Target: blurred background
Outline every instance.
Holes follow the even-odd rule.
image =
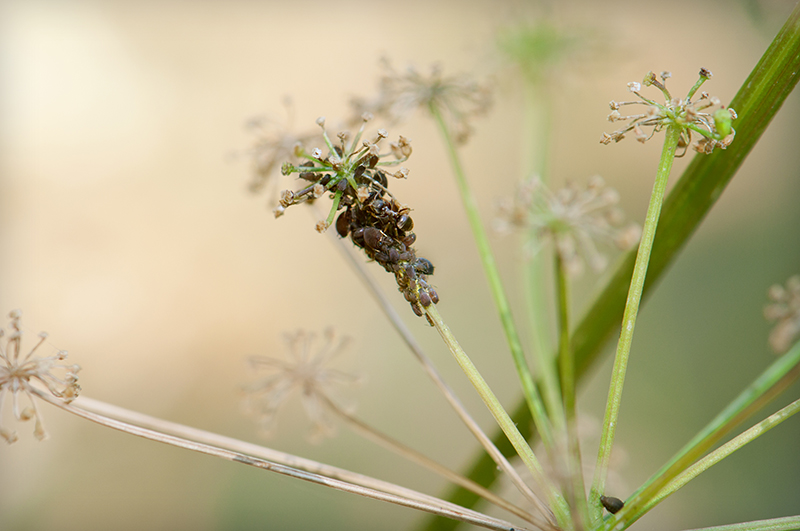
[[[494,86],[495,105],[489,114],[472,122],[476,133],[461,151],[487,225],[497,199],[510,194],[527,171],[521,72],[497,50],[499,34],[545,21],[583,40],[583,49],[547,71],[553,120],[551,170],[554,181],[582,180],[598,173],[619,190],[628,216],[642,223],[660,151],[659,141],[601,146],[609,100],[627,98],[626,84],[650,71],[671,70],[673,93],[685,94],[702,65],[715,74],[703,89],[729,102],[794,6],[790,1],[674,1],[669,8],[632,1],[560,3],[410,0],[404,3],[279,1],[83,1],[3,0],[0,12],[0,312],[21,308],[29,336],[46,329],[53,348],[66,349],[83,368],[81,382],[85,396],[249,441],[264,442],[241,406],[241,386],[253,379],[244,362],[248,355],[282,356],[284,331],[332,327],[354,340],[336,367],[366,376],[363,386],[343,393],[369,423],[458,470],[474,456],[478,447],[430,384],[329,239],[314,232],[315,217],[298,206],[276,221],[267,196],[247,193],[253,166],[247,152],[257,138],[243,126],[253,116],[265,116],[305,132],[321,114],[333,125],[348,117],[350,97],[375,95],[384,55],[399,69],[441,64],[446,73],[468,72]],[[627,457],[618,470],[625,498],[773,360],[762,315],[768,287],[800,272],[800,169],[798,97],[793,93],[753,153],[645,306],[639,321],[617,435]],[[16,425],[21,441],[0,447],[0,528],[11,531],[62,529],[415,529],[425,515],[112,432],[44,405],[49,441],[35,442],[30,425]],[[520,397],[513,369],[442,146],[431,121],[419,113],[389,131],[412,139],[411,177],[392,185],[394,193],[413,208],[418,252],[435,263],[440,312],[508,407]],[[691,528],[800,513],[800,424],[794,418],[692,482],[638,524],[652,530]],[[445,483],[346,431],[315,446],[298,400],[282,410],[272,447],[439,495]],[[467,406],[488,430],[494,423],[434,332],[411,313],[388,277],[374,264],[369,267]],[[514,236],[492,240],[504,278],[519,310],[521,252]],[[607,391],[610,359],[582,383],[579,409],[600,421]],[[577,314],[605,278],[587,273],[574,290]],[[673,182],[693,155],[676,161]],[[293,117],[281,105],[287,96],[293,100]],[[779,402],[799,395],[796,385]]]

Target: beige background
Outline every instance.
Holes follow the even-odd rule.
[[[334,327],[356,340],[341,366],[369,376],[364,386],[347,396],[359,401],[361,417],[454,468],[464,465],[477,448],[410,358],[329,240],[313,231],[314,219],[299,208],[274,221],[264,198],[248,196],[249,164],[243,153],[252,141],[241,124],[262,112],[282,121],[281,98],[290,94],[296,105],[295,125],[305,130],[319,114],[341,121],[350,95],[370,95],[377,85],[379,57],[386,54],[400,67],[441,62],[448,72],[469,71],[496,80],[496,107],[475,125],[478,132],[462,153],[486,220],[497,197],[508,194],[521,175],[520,82],[493,49],[496,31],[519,20],[535,20],[536,11],[525,4],[464,1],[386,3],[350,2],[61,2],[4,0],[0,12],[0,312],[22,307],[29,331],[48,330],[53,347],[66,349],[84,369],[80,378],[86,395],[183,423],[254,441],[258,433],[241,410],[237,388],[248,379],[243,356],[281,353],[281,331]],[[797,95],[792,97],[646,308],[638,330],[618,435],[629,459],[620,473],[632,491],[771,360],[761,313],[767,287],[800,272]],[[51,440],[35,444],[27,425],[18,426],[22,441],[0,449],[0,529],[413,529],[419,514],[124,436],[44,407]],[[666,10],[648,2],[575,2],[555,12],[557,21],[601,39],[594,54],[558,73],[553,174],[557,180],[582,179],[598,172],[619,189],[630,216],[642,221],[659,151],[658,143],[600,146],[608,100],[625,98],[625,84],[651,70],[672,70],[671,87],[679,94],[692,84],[701,65],[715,72],[706,89],[729,102],[791,9],[791,2],[678,2]],[[516,381],[439,140],[430,121],[419,114],[389,132],[413,139],[410,179],[393,185],[396,194],[413,206],[419,252],[436,263],[435,283],[442,298],[440,310],[506,404],[517,401]],[[641,523],[648,529],[678,529],[800,513],[800,461],[797,457],[798,424],[793,420],[690,485]],[[301,409],[295,401],[283,413],[272,446],[438,494],[442,482],[345,432],[319,446],[309,445]],[[410,313],[386,277],[373,268],[416,333],[477,417],[489,428],[492,422],[432,331]],[[509,290],[514,294],[520,254],[512,237],[493,241]],[[586,385],[580,407],[596,416],[602,411],[609,365]],[[587,275],[576,290],[576,305],[586,300],[597,278]]]

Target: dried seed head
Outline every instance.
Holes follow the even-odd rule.
[[[303,145],[309,142],[318,135],[317,131],[298,133],[292,131],[291,118],[293,111],[291,100],[286,97],[284,104],[286,116],[285,120],[276,120],[265,117],[255,117],[247,121],[246,130],[254,136],[251,146],[242,153],[251,160],[252,176],[248,187],[251,192],[258,193],[268,188],[268,202],[274,204],[278,186],[277,170],[282,169],[280,164],[288,158],[295,162],[304,155]]]
[[[7,394],[11,394],[13,416],[19,421],[34,420],[34,435],[39,441],[48,437],[34,398],[38,394],[47,392],[67,403],[75,399],[80,391],[77,374],[80,369],[79,365],[68,365],[63,363],[67,356],[66,351],[59,351],[50,356],[41,357],[36,355],[36,351],[42,347],[47,338],[47,334],[43,332],[38,335],[39,340],[28,353],[23,356],[21,350],[23,332],[20,323],[21,313],[17,309],[9,314],[11,320],[5,346],[0,339],[0,436],[9,444],[15,442],[18,438],[16,432],[2,425],[2,406]],[[31,404],[21,408],[20,401],[24,398]],[[7,336],[4,330],[0,328],[0,338]]]
[[[636,95],[640,100],[623,102],[610,102],[612,113],[607,116],[610,122],[628,121],[626,126],[610,134],[604,133],[600,142],[607,145],[613,140],[619,143],[631,130],[638,141],[644,143],[664,127],[675,127],[680,129],[681,136],[679,144],[685,150],[678,156],[683,156],[687,147],[691,144],[692,133],[700,134],[701,139],[692,147],[700,153],[710,153],[716,146],[724,149],[732,142],[735,132],[730,124],[737,114],[731,110],[722,108],[713,113],[704,112],[710,107],[720,105],[719,100],[703,92],[697,101],[692,100],[697,90],[712,75],[708,70],[701,69],[699,79],[688,93],[685,99],[673,98],[666,86],[666,80],[672,76],[669,72],[660,72],[660,81],[652,71],[647,74],[642,83],[634,82],[628,83],[628,90]],[[641,93],[642,85],[657,87],[665,97],[665,103],[661,104],[645,97]],[[624,105],[641,105],[646,106],[641,113],[624,116],[618,111]],[[645,133],[644,128],[653,128],[650,133]]]
[[[393,121],[399,121],[418,108],[428,111],[433,107],[443,114],[454,136],[461,141],[466,141],[471,129],[468,123],[473,117],[484,113],[491,105],[490,90],[465,76],[445,76],[439,66],[434,65],[427,76],[413,68],[409,68],[404,72],[396,71],[387,59],[382,62],[384,71],[378,96],[372,101],[354,100],[353,105],[358,112],[366,108],[373,111],[377,114],[389,117]]]
[[[587,262],[596,272],[606,267],[607,259],[597,248],[597,244],[603,242],[610,243],[621,249],[629,248],[637,243],[641,234],[639,226],[634,223],[625,223],[625,217],[619,206],[619,194],[612,188],[608,187],[600,176],[592,176],[584,188],[571,184],[555,192],[550,191],[536,176],[520,184],[514,197],[506,199],[499,203],[499,215],[494,227],[503,233],[515,228],[536,232],[536,246],[542,239],[552,241],[564,264],[573,275],[583,271],[583,261]],[[528,252],[535,252],[539,249],[534,247]]]
[[[767,293],[771,303],[765,307],[764,314],[767,319],[777,323],[769,335],[769,342],[773,350],[780,354],[789,350],[793,343],[800,335],[800,275],[795,275],[788,279],[785,286],[773,285]]]
[[[299,393],[305,410],[312,424],[311,440],[316,441],[334,434],[335,430],[329,414],[332,408],[340,408],[333,396],[333,386],[354,386],[361,380],[358,376],[330,368],[330,363],[343,351],[350,341],[348,337],[338,338],[331,328],[323,333],[322,343],[318,344],[316,334],[301,330],[284,336],[288,358],[254,356],[248,359],[252,370],[266,374],[244,388],[247,408],[256,416],[263,431],[267,435],[274,433],[278,412],[295,390]]]

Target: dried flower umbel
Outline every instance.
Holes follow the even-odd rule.
[[[430,69],[430,73],[426,75],[411,67],[402,72],[395,70],[387,59],[382,60],[384,72],[380,82],[379,94],[374,100],[354,99],[352,103],[357,112],[369,111],[377,115],[385,116],[397,122],[418,108],[428,111],[435,108],[444,115],[457,142],[462,143],[467,142],[472,130],[469,123],[472,117],[484,114],[492,105],[490,90],[466,75],[456,75],[446,76],[439,65],[433,65]]]
[[[321,347],[316,348],[316,334],[302,330],[284,336],[289,356],[288,359],[259,356],[249,358],[250,366],[257,371],[265,371],[270,374],[249,385],[244,389],[248,396],[248,407],[256,414],[265,433],[269,434],[274,430],[278,411],[294,390],[300,391],[302,403],[312,423],[313,428],[310,438],[317,441],[334,433],[334,426],[326,414],[327,403],[332,402],[330,387],[334,385],[352,385],[358,383],[359,376],[328,368],[329,363],[340,354],[350,341],[348,337],[337,338],[332,329],[326,329]]]
[[[640,99],[639,101],[609,102],[612,112],[607,116],[610,122],[629,121],[626,126],[610,134],[604,133],[600,143],[608,144],[612,141],[619,142],[631,131],[638,141],[644,143],[664,127],[675,126],[680,127],[681,135],[678,146],[684,148],[682,155],[691,143],[692,132],[700,134],[702,138],[691,147],[701,153],[711,153],[716,146],[725,149],[733,140],[736,131],[732,128],[732,122],[737,116],[733,109],[722,107],[713,112],[706,112],[711,106],[720,105],[720,100],[703,91],[697,101],[691,101],[696,92],[704,82],[712,76],[711,72],[703,68],[700,71],[698,80],[684,99],[673,98],[666,87],[666,80],[672,76],[669,72],[660,72],[659,79],[652,71],[647,74],[642,82],[628,82],[628,89]],[[666,100],[665,104],[660,104],[643,96],[640,92],[643,86],[656,86],[662,93]],[[626,116],[621,116],[620,107],[629,105],[643,105],[647,108],[642,113]],[[646,134],[644,128],[652,127],[651,133]]]
[[[34,395],[41,390],[33,386],[37,380],[53,395],[69,403],[77,397],[80,390],[77,373],[81,368],[77,365],[69,365],[62,363],[67,357],[66,351],[59,351],[54,356],[38,357],[34,355],[48,337],[44,331],[38,335],[39,340],[25,356],[21,355],[22,331],[20,325],[21,313],[16,309],[9,314],[11,320],[7,337],[5,330],[0,329],[0,415],[7,395],[11,395],[13,416],[20,421],[35,420],[34,435],[38,440],[44,440],[47,436]],[[2,426],[2,417],[0,416],[0,436],[10,444],[18,439],[16,432]],[[24,406],[20,405],[21,395],[26,396],[30,405]],[[63,371],[65,376],[59,377],[52,371]],[[6,341],[4,348],[1,339],[5,336]]]
[[[772,303],[765,307],[764,314],[768,320],[777,322],[769,337],[769,342],[773,350],[778,353],[784,353],[789,349],[793,341],[800,336],[800,275],[795,275],[788,279],[785,286],[775,285],[769,289],[768,295]]]
[[[282,170],[284,174],[299,173],[300,178],[310,183],[298,192],[286,190],[281,194],[280,214],[291,205],[312,201],[328,193],[332,194],[333,203],[327,219],[317,224],[317,230],[323,232],[331,225],[338,211],[343,210],[336,219],[336,231],[343,239],[349,235],[354,244],[363,250],[368,257],[382,265],[386,271],[394,274],[399,288],[417,316],[423,315],[423,308],[439,301],[438,295],[427,281],[427,276],[433,274],[434,268],[430,261],[417,256],[413,246],[417,236],[412,231],[414,224],[408,207],[400,203],[388,190],[388,175],[398,178],[406,178],[409,171],[402,167],[391,175],[382,168],[398,165],[408,159],[412,151],[409,141],[401,135],[387,153],[381,153],[379,143],[388,136],[385,130],[378,130],[375,140],[359,143],[370,115],[365,113],[361,127],[352,142],[348,144],[349,134],[345,132],[338,134],[340,144],[335,146],[331,141],[324,127],[324,119],[318,119],[329,151],[323,158],[322,150],[315,148],[309,153],[300,147],[298,155],[309,160],[298,167],[286,162]]]
[[[282,124],[265,116],[251,118],[246,124],[246,129],[255,136],[252,146],[246,151],[250,157],[253,170],[253,176],[249,186],[250,191],[254,193],[260,192],[270,183],[276,183],[274,178],[280,165],[288,159],[293,158],[296,151],[296,146],[304,144],[318,136],[316,131],[301,133],[292,132],[291,125],[293,111],[291,100],[287,98],[284,102],[287,114],[286,122]]]
[[[538,177],[533,177],[520,184],[514,197],[503,200],[499,205],[500,213],[495,225],[498,230],[505,231],[515,228],[535,231],[534,247],[542,240],[551,240],[569,272],[573,274],[581,273],[584,258],[593,270],[598,271],[607,266],[607,259],[597,248],[597,242],[609,242],[621,249],[628,249],[637,243],[642,231],[636,223],[625,223],[625,215],[618,206],[619,196],[615,189],[607,186],[601,176],[593,176],[583,188],[572,183],[554,192],[548,189]]]

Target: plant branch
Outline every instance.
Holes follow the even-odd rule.
[[[600,499],[604,492],[611,452],[617,425],[622,393],[635,325],[659,218],[668,180],[681,132],[680,128],[671,126],[667,129],[655,183],[646,216],[622,321],[622,326],[614,363],[595,474],[589,501],[589,505],[595,520],[600,518],[602,510]]]
[[[161,427],[172,425],[180,432],[199,436],[197,440],[181,435],[171,435],[165,430],[146,428],[93,412],[90,408],[94,406],[102,410],[111,410],[128,417],[144,419],[148,417],[137,413],[82,397],[78,399],[86,408],[65,403],[49,394],[35,389],[35,394],[43,400],[70,413],[103,426],[147,439],[240,463],[320,485],[378,500],[431,513],[499,531],[513,531],[522,528],[516,525],[401,487],[306,459],[278,452],[207,432],[149,417],[157,425]],[[200,441],[204,439],[211,439],[221,442],[231,442],[235,447],[255,449],[254,455]],[[350,481],[352,479],[366,480],[375,486],[369,487]],[[268,460],[253,456],[264,452],[273,456]],[[287,464],[275,462],[281,455]],[[323,470],[330,472],[331,476],[319,474]],[[301,470],[303,465],[316,471]]]
[[[485,450],[499,469],[503,470],[523,496],[533,503],[536,498],[535,494],[520,476],[504,455],[480,427],[468,412],[451,388],[445,382],[430,358],[426,354],[379,286],[367,271],[362,261],[356,258],[340,238],[333,236],[336,245],[346,260],[358,275],[390,322],[422,366],[425,371],[468,429]],[[473,503],[477,501],[477,497],[468,497],[465,501]]]

